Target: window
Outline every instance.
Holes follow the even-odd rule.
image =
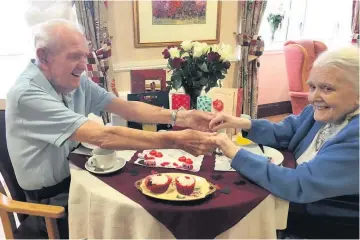
[[[0,28],[1,32],[0,45],[0,67],[1,71],[0,92],[0,99],[5,99],[6,95],[18,76],[28,63],[31,53],[30,30],[27,25],[25,19],[25,13],[28,7],[28,2],[23,0],[19,1],[0,1]]]
[[[265,42],[265,50],[282,50],[284,42],[288,40],[309,39],[318,40],[323,42],[330,48],[339,45],[350,43],[351,33],[351,22],[352,0],[344,0],[340,1],[332,0],[268,0],[267,6],[265,10],[264,17],[260,27],[259,35],[261,35]],[[281,27],[274,33],[274,38],[272,41],[271,26],[267,18],[271,15],[270,14],[283,16]]]

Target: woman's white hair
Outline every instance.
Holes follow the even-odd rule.
[[[63,29],[68,29],[81,34],[84,34],[83,28],[81,25],[72,21],[63,19],[53,19],[40,23],[33,27],[34,43],[35,50],[41,48],[47,48],[55,50],[59,43],[59,35]]]
[[[359,48],[352,46],[344,47],[337,49],[327,51],[321,54],[314,62],[313,67],[331,67],[336,69],[341,70],[345,73],[345,79],[349,81],[354,85],[354,89],[359,93]]]

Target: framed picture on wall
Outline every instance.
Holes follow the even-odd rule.
[[[182,41],[187,40],[206,42],[210,44],[219,43],[220,31],[221,7],[221,1],[219,0],[158,0],[144,1],[134,0],[133,5],[134,32],[135,48],[150,47],[156,47],[172,45],[179,45]]]

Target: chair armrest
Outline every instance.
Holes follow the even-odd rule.
[[[309,93],[307,92],[295,92],[291,91],[290,90],[289,95],[293,97],[303,98],[307,98]]]
[[[60,206],[56,206],[43,204],[32,203],[16,201],[9,198],[3,194],[0,193],[0,208],[3,209],[8,212],[13,212],[30,215],[37,216],[52,218],[60,218],[64,216],[65,212],[65,208]]]

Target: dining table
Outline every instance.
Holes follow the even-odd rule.
[[[116,172],[104,175],[87,172],[85,166],[88,156],[74,153],[70,154],[69,159],[71,163],[71,182],[69,196],[69,233],[71,238],[121,239],[126,238],[153,239],[170,239],[179,238],[183,239],[214,238],[220,239],[239,238],[276,238],[277,230],[286,229],[289,203],[275,196],[235,171],[214,171],[215,156],[205,156],[199,172],[189,172],[175,169],[157,168],[152,168],[134,164],[138,152],[135,152],[132,157],[127,156],[125,167]],[[205,198],[194,201],[167,201],[146,196],[135,187],[135,182],[155,172],[160,173],[187,173],[202,177],[216,186],[217,190]],[[280,151],[284,156],[283,167],[294,167],[295,160],[292,154],[286,151]]]

